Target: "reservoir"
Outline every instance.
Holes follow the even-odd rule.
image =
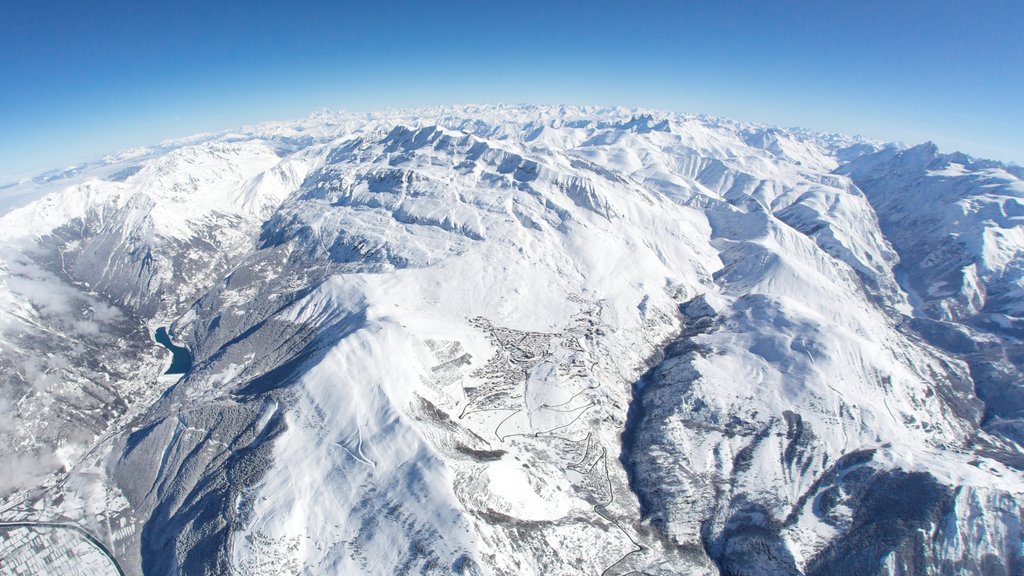
[[[192,365],[192,357],[189,351],[185,348],[175,345],[171,340],[167,331],[166,327],[159,327],[155,333],[155,340],[160,344],[172,352],[172,362],[165,374],[183,374],[189,371]]]

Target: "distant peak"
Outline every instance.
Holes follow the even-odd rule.
[[[648,133],[653,131],[664,132],[671,132],[668,120],[664,119],[659,122],[655,122],[654,116],[649,113],[637,115],[635,113],[628,122],[620,123],[616,127],[623,130],[628,130],[640,133]]]

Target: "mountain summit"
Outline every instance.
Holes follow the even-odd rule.
[[[365,114],[318,113],[301,122],[268,124],[136,150],[18,186],[18,195],[48,194],[0,217],[0,455],[12,466],[0,485],[0,520],[15,526],[0,542],[0,558],[27,558],[19,539],[50,538],[51,556],[87,557],[111,573],[144,574],[1020,574],[1024,493],[1024,226],[1024,183],[1019,169],[936,150],[670,113],[598,108],[493,106],[426,109]],[[161,375],[171,360],[152,335],[160,327],[192,357],[185,375]]]

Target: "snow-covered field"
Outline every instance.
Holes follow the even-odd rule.
[[[1024,416],[1020,314],[1024,308],[1024,175],[1017,167],[850,137],[764,127],[705,117],[621,109],[491,106],[348,114],[319,113],[299,122],[267,124],[136,150],[3,190],[22,205],[0,217],[0,453],[17,468],[0,486],[0,520],[75,521],[107,545],[127,573],[797,574],[1021,573]],[[196,361],[182,379],[159,377],[166,353],[151,341],[153,327],[167,325]]]

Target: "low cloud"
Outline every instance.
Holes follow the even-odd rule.
[[[27,303],[48,324],[71,335],[82,337],[96,336],[102,333],[105,325],[123,320],[125,316],[122,311],[68,284],[58,276],[31,263],[21,259],[7,251],[5,261],[0,263],[0,288],[6,288],[13,297],[12,303]]]
[[[4,497],[21,488],[38,485],[49,474],[59,467],[59,461],[53,453],[48,451],[26,453],[9,453],[3,455],[3,474],[0,474],[0,497]]]
[[[46,391],[50,389],[61,380],[62,373],[69,365],[65,357],[59,354],[51,353],[42,358],[34,357],[27,358],[19,365],[20,372],[24,380],[30,384],[35,391]]]
[[[122,311],[115,307],[99,301],[95,301],[92,305],[92,318],[96,321],[102,323],[108,323],[121,320],[125,317]]]
[[[20,418],[8,399],[0,395],[0,460],[4,469],[0,475],[0,499],[21,488],[36,486],[49,474],[60,468],[60,461],[50,449],[44,448],[23,452],[19,451],[12,445],[13,435],[21,426]]]

